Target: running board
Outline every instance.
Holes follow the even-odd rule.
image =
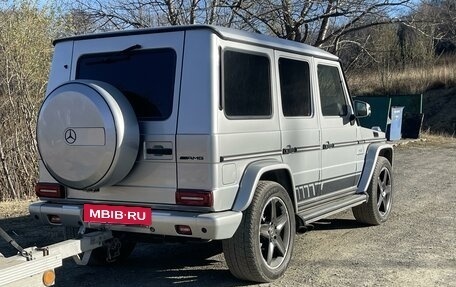
[[[304,224],[308,224],[321,219],[340,212],[352,207],[359,205],[367,201],[367,194],[350,194],[343,197],[336,198],[332,200],[316,205],[311,205],[310,207],[306,207],[306,205],[301,206],[299,209],[298,215],[304,222]]]

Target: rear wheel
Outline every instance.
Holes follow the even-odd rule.
[[[385,157],[379,157],[377,162],[371,182],[367,191],[369,198],[367,202],[352,208],[353,214],[357,221],[372,225],[378,225],[384,222],[388,219],[391,212],[393,200],[393,187],[392,168],[390,163]]]
[[[91,254],[87,265],[92,266],[107,265],[123,261],[130,255],[136,246],[136,242],[128,239],[127,235],[124,233],[113,233],[113,238],[107,241],[107,245],[105,246],[94,249]],[[70,239],[76,238],[78,235],[79,228],[71,227],[65,227],[64,232],[64,236],[65,240]]]
[[[290,262],[294,245],[295,227],[295,217],[292,202],[287,192],[280,184],[269,181],[260,181],[251,204],[244,214],[240,226],[232,238],[223,241],[223,250],[227,264],[232,274],[236,277],[240,279],[258,282],[270,282],[282,276],[286,270]]]

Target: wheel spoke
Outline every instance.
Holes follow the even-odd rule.
[[[272,199],[270,205],[271,203],[271,216],[270,221],[273,222],[275,221],[273,220],[275,220],[277,216],[276,211],[276,205],[277,201],[276,199]]]
[[[382,193],[380,190],[379,192],[377,204],[377,208],[380,209],[382,202],[384,202],[384,198]]]
[[[385,176],[383,172],[382,171],[379,175],[378,179],[379,183],[380,186],[384,187],[385,180]]]
[[[386,212],[387,208],[387,198],[385,197],[383,197],[382,204],[382,210],[380,210],[378,211],[385,212]]]
[[[390,177],[389,173],[387,169],[385,169],[382,173],[381,184],[384,191],[388,186],[389,181],[390,183]]]
[[[386,213],[388,208],[389,201],[391,200],[392,187],[390,181],[390,175],[389,171],[385,168],[380,173],[378,179],[378,197],[377,208],[380,213]]]
[[[260,227],[260,236],[261,236],[265,238],[270,238],[269,231],[269,224],[261,224]]]
[[[278,232],[282,231],[282,230],[284,227],[288,222],[288,216],[285,214],[283,214],[274,221],[277,231]]]
[[[385,193],[388,197],[390,195],[392,191],[392,187],[391,186],[387,186],[384,190]]]
[[[281,237],[279,235],[276,239],[276,244],[275,244],[277,248],[278,249],[282,256],[284,256],[286,252],[286,247]]]
[[[273,242],[269,242],[267,254],[267,260],[266,260],[268,265],[271,265],[272,259],[273,259],[273,255],[275,247]]]
[[[382,182],[379,180],[377,185],[379,193],[381,193],[382,192],[384,188]]]

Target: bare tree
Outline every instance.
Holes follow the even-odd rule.
[[[154,1],[146,0],[132,0],[96,1],[78,0],[69,5],[71,9],[75,10],[82,11],[92,19],[92,25],[97,27],[100,30],[112,30],[132,28],[142,28],[169,25],[185,25],[201,23],[220,25],[226,25],[232,17],[231,9],[225,7],[220,4],[221,0],[158,0]]]
[[[417,10],[409,16],[417,23],[414,27],[417,32],[429,38],[434,42],[436,51],[438,54],[445,53],[456,53],[456,2],[452,0],[424,0]]]
[[[138,28],[168,25],[178,25],[202,23],[212,24],[249,30],[259,33],[271,34],[275,36],[305,43],[324,48],[330,48],[336,52],[338,48],[339,42],[346,34],[373,26],[401,22],[405,20],[400,17],[417,5],[416,1],[408,0],[282,0],[128,0],[115,0],[99,1],[77,0],[75,8],[84,12],[92,17],[94,23],[100,30],[113,29]]]
[[[343,36],[352,32],[374,26],[404,21],[398,15],[405,15],[407,11],[415,5],[413,1],[407,0],[372,0],[368,1],[358,0],[349,0],[341,1],[331,0],[321,1],[309,0],[305,1],[285,0],[262,0],[258,1],[251,1],[250,5],[244,4],[238,13],[259,32],[269,32],[279,37],[310,44],[319,47],[331,47],[337,51],[337,43]]]

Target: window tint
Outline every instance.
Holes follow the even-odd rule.
[[[78,61],[76,76],[77,79],[90,79],[106,82],[114,86],[124,94],[131,104],[139,120],[163,120],[167,118],[171,115],[172,111],[174,88],[176,57],[175,52],[171,49],[158,49],[156,50],[146,50],[125,52],[125,53],[120,52],[84,55]]]
[[[284,116],[290,117],[303,116],[311,116],[311,95],[310,82],[309,65],[307,62],[281,58],[279,60],[279,66],[280,84],[282,104],[282,109]]]
[[[318,65],[318,74],[320,97],[321,104],[322,108],[322,112],[324,116],[343,116],[347,115],[347,105],[344,93],[340,76],[338,68],[332,66]]]
[[[270,83],[270,65],[268,57],[260,55],[243,53],[229,50],[224,52],[223,56],[224,96],[224,107],[226,115],[234,117],[240,116],[261,117],[269,117],[272,112],[271,106]]]

